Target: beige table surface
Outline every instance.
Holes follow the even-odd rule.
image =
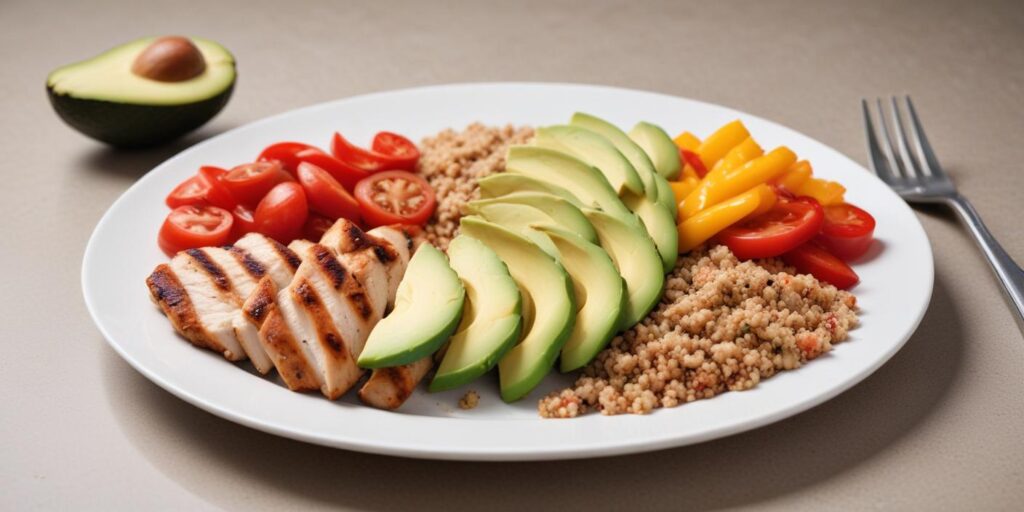
[[[547,463],[466,463],[407,460],[321,448],[264,434],[203,413],[151,384],[110,350],[87,316],[79,286],[81,252],[95,223],[115,198],[153,165],[205,137],[287,109],[372,91],[449,82],[523,80],[598,83],[652,90],[724,104],[781,122],[866,163],[857,101],[863,96],[912,92],[942,161],[1011,253],[1024,260],[1021,214],[1024,174],[1024,2],[765,2],[572,4],[546,0],[527,4],[423,3],[175,2],[158,7],[132,1],[4,2],[0,4],[0,140],[4,214],[0,215],[0,265],[5,293],[0,296],[0,510],[76,510],[349,508],[378,510],[447,509],[453,510],[610,509],[659,510],[741,508],[792,510],[850,509],[1019,510],[1024,506],[1024,341],[972,242],[945,211],[918,212],[935,249],[936,279],[931,307],[915,337],[875,375],[827,404],[766,428],[695,446],[627,457]],[[241,80],[225,112],[201,131],[169,147],[131,154],[108,150],[63,126],[47,105],[43,85],[47,71],[137,36],[184,32],[218,39],[238,56]]]

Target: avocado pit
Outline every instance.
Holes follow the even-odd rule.
[[[206,68],[206,62],[200,50],[190,39],[179,36],[165,36],[157,39],[142,51],[134,61],[131,69],[134,74],[146,78],[162,82],[179,82],[191,79],[202,74]]]

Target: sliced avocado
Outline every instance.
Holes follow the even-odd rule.
[[[525,175],[510,173],[498,173],[479,179],[478,184],[481,199],[488,199],[500,197],[515,193],[526,192],[535,192],[553,194],[571,203],[578,208],[583,208],[583,204],[577,197],[564,188],[554,184]]]
[[[603,137],[589,130],[569,125],[558,125],[538,128],[532,144],[564,152],[576,157],[599,169],[604,175],[618,195],[622,195],[626,191],[636,194],[644,194],[644,184],[631,164],[614,146]]]
[[[644,231],[640,231],[612,216],[596,210],[587,209],[583,212],[591,222],[597,232],[602,246],[614,262],[625,283],[627,298],[626,306],[619,328],[629,328],[645,317],[661,298],[664,281],[661,259],[654,244]]]
[[[559,260],[572,279],[577,311],[576,321],[572,331],[562,350],[560,360],[560,371],[567,372],[580,368],[592,360],[597,353],[605,347],[617,331],[626,299],[624,282],[609,255],[600,247],[566,230],[544,226],[536,228],[545,234],[557,247]]]
[[[674,221],[677,221],[679,213],[675,195],[667,180],[659,175],[655,175],[655,180],[658,190],[658,202],[664,209],[668,210]]]
[[[666,132],[658,126],[647,122],[639,122],[629,133],[629,137],[648,155],[657,173],[667,180],[674,180],[678,177],[682,169],[678,148]]]
[[[461,219],[461,234],[481,241],[490,247],[507,266],[509,272],[519,289],[522,299],[523,332],[520,341],[502,357],[498,363],[500,388],[502,399],[509,402],[521,399],[537,386],[549,371],[572,330],[575,320],[575,308],[572,284],[563,267],[534,244],[509,230],[474,216],[466,216]]]
[[[393,310],[373,328],[357,361],[358,365],[365,368],[379,368],[397,366],[411,363],[430,355],[448,340],[459,323],[464,304],[465,292],[461,281],[455,271],[451,268],[445,255],[431,245],[424,242],[415,252],[398,287]]]
[[[582,213],[579,208],[569,201],[552,194],[537,192],[516,192],[492,199],[482,199],[468,203],[470,210],[476,205],[484,205],[496,203],[505,203],[525,205],[537,209],[547,216],[552,224],[559,225],[593,243],[598,242],[596,233],[590,223]]]
[[[551,257],[557,257],[558,251],[552,242],[544,235],[531,228],[538,225],[555,225],[552,219],[543,212],[535,208],[521,204],[498,202],[486,203],[476,202],[467,203],[466,207],[468,211],[528,239],[539,247]]]
[[[650,200],[657,200],[657,186],[653,177],[656,173],[654,169],[653,164],[645,152],[630,139],[624,132],[614,125],[602,119],[583,113],[576,112],[570,121],[571,125],[590,130],[604,137],[629,161],[636,171],[644,185],[645,193]]]
[[[133,71],[133,62],[158,39],[144,38],[116,47],[90,59],[58,68],[47,77],[47,88],[50,101],[59,116],[72,127],[90,137],[116,146],[133,147],[150,145],[170,140],[201,126],[219,112],[229,99],[236,79],[235,60],[225,48],[209,40],[194,38],[190,40],[201,54],[205,66],[197,76],[177,81],[164,81],[141,76]]]
[[[506,266],[492,250],[478,240],[465,236],[458,236],[449,243],[448,252],[451,266],[460,277],[467,294],[460,323],[449,343],[448,347],[428,390],[433,392],[456,388],[469,382],[489,371],[519,338],[521,330],[521,300],[519,292]]]
[[[567,190],[586,206],[599,209],[628,223],[639,225],[638,221],[623,203],[600,171],[575,157],[559,151],[532,146],[513,146],[509,149],[506,166],[507,172],[525,175],[557,185]]]
[[[643,222],[645,228],[655,245],[659,254],[663,271],[667,273],[673,269],[678,257],[678,229],[674,218],[660,205],[649,200],[645,195],[628,195],[622,199],[627,205]],[[664,180],[659,175],[658,179]]]

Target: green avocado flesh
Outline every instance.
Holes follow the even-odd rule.
[[[629,195],[623,198],[626,204],[643,222],[646,230],[655,244],[660,257],[663,271],[667,273],[673,269],[678,258],[678,229],[674,218],[660,205],[649,200],[645,195]]]
[[[119,46],[90,59],[58,68],[47,77],[48,96],[55,110],[64,121],[87,136],[118,146],[145,146],[167,141],[199,127],[219,112],[230,97],[236,77],[234,57],[224,48],[213,41],[195,38],[191,39],[203,55],[207,67],[199,76],[179,82],[162,82],[138,76],[131,71],[134,60],[156,38],[145,38]]]
[[[557,125],[537,129],[533,144],[539,146],[564,152],[588,163],[599,169],[604,175],[619,196],[628,191],[635,194],[643,194],[644,184],[631,164],[616,148],[603,137],[589,130],[573,126]]]
[[[560,226],[593,243],[597,243],[597,235],[590,223],[582,213],[579,208],[568,201],[552,194],[536,192],[515,192],[498,198],[477,200],[468,203],[467,207],[472,211],[477,208],[483,208],[495,204],[510,204],[521,205],[533,208],[543,214],[546,222]]]
[[[643,183],[645,194],[652,200],[657,200],[657,188],[654,178],[655,171],[652,163],[647,154],[638,146],[620,129],[614,125],[602,119],[583,113],[576,112],[572,117],[570,123],[571,125],[590,130],[607,139],[632,165]]]
[[[552,225],[552,219],[536,208],[520,204],[498,202],[482,204],[478,202],[469,202],[467,206],[468,211],[526,238],[536,245],[551,257],[557,257],[558,251],[552,242],[545,236],[534,229],[535,226]]]
[[[567,372],[580,368],[588,363],[605,347],[615,334],[619,325],[625,299],[624,282],[609,255],[600,247],[566,230],[544,226],[538,229],[552,241],[558,251],[558,259],[572,279],[577,311],[576,322],[562,350],[560,360],[560,371]]]
[[[529,176],[510,173],[497,173],[478,180],[480,199],[490,199],[523,192],[534,192],[551,194],[559,197],[569,202],[578,208],[582,208],[584,206],[577,197],[564,188]]]
[[[629,132],[629,136],[649,157],[657,174],[668,180],[674,180],[678,177],[682,169],[678,148],[666,132],[658,126],[647,122],[640,122]]]
[[[661,258],[654,244],[645,232],[627,224],[618,219],[603,212],[587,209],[584,213],[597,232],[602,246],[611,258],[625,283],[626,295],[626,306],[621,319],[620,328],[631,327],[645,317],[661,298],[664,281]]]
[[[521,331],[521,300],[519,291],[506,266],[493,251],[481,242],[467,236],[458,236],[449,243],[448,254],[451,266],[461,279],[467,294],[460,323],[449,343],[448,347],[428,390],[435,392],[455,388],[470,382],[490,370],[518,339]]]
[[[473,215],[461,218],[460,234],[477,239],[491,248],[506,265],[521,294],[523,326],[521,340],[498,361],[500,389],[502,398],[506,403],[521,399],[537,386],[549,371],[572,330],[576,316],[572,283],[562,266],[529,240],[507,229]]]
[[[357,361],[360,366],[366,368],[381,368],[409,364],[432,354],[448,340],[458,324],[463,310],[465,291],[459,277],[449,264],[444,254],[429,244],[423,243],[411,259],[398,289],[393,310],[373,328]]]

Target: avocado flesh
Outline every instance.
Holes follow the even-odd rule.
[[[645,317],[661,298],[664,281],[661,259],[654,244],[644,231],[640,231],[616,218],[600,211],[588,209],[583,212],[596,230],[602,246],[608,254],[625,282],[626,306],[621,319],[620,328],[625,329],[634,325]]]
[[[481,199],[490,199],[523,192],[532,192],[552,194],[561,198],[580,208],[584,206],[578,198],[566,189],[557,185],[525,175],[510,173],[495,174],[482,178],[477,182]]]
[[[518,339],[521,331],[521,300],[519,291],[506,266],[493,251],[481,242],[467,236],[458,236],[449,243],[448,254],[451,266],[459,276],[466,291],[466,298],[460,323],[450,341],[436,373],[428,388],[433,392],[456,388],[472,381],[490,370]]]
[[[531,241],[552,258],[556,258],[559,252],[550,239],[533,229],[533,226],[546,225],[554,225],[551,219],[540,210],[526,205],[502,202],[481,204],[477,202],[471,202],[466,205],[469,212],[480,216],[486,220],[503,227]]]
[[[206,69],[199,76],[180,82],[161,82],[138,76],[131,72],[132,62],[155,38],[146,38],[122,45],[91,59],[62,67],[52,72],[47,79],[48,96],[57,114],[68,124],[82,133],[97,140],[121,147],[142,147],[171,140],[197,128],[211,119],[224,107],[231,95],[236,77],[234,58],[227,50],[214,42],[202,39],[192,39],[206,60]]]
[[[543,213],[550,223],[558,225],[593,243],[598,243],[597,235],[590,223],[582,213],[578,207],[571,202],[552,194],[537,192],[515,192],[497,198],[472,201],[467,205],[471,209],[477,206],[484,206],[498,203],[517,204],[531,207]]]
[[[576,322],[561,352],[560,371],[567,372],[581,368],[592,360],[608,343],[617,332],[626,297],[623,280],[610,257],[602,248],[566,230],[545,226],[536,228],[546,235],[557,248],[559,261],[567,271],[573,283],[577,310]]]
[[[537,129],[533,144],[539,146],[564,152],[591,164],[602,172],[618,195],[622,195],[627,191],[636,194],[644,194],[644,184],[631,164],[614,146],[603,137],[587,129],[566,125],[557,125]]]
[[[450,266],[444,254],[429,244],[423,243],[411,258],[404,276],[398,287],[393,310],[373,328],[357,361],[358,365],[365,368],[381,368],[409,364],[432,354],[449,339],[459,322],[464,303],[465,291],[458,275]]]
[[[666,179],[659,175],[655,175],[655,181],[658,191],[658,203],[661,207],[669,212],[674,221],[678,221],[678,217],[679,213],[678,208],[678,203],[676,202],[675,195]]]
[[[678,178],[682,168],[678,148],[666,132],[660,127],[651,123],[640,122],[627,134],[649,157],[656,172],[667,180],[674,180]]]
[[[629,138],[624,132],[614,125],[602,119],[583,113],[577,112],[572,117],[569,124],[592,131],[608,140],[632,165],[643,183],[645,193],[650,200],[657,200],[657,186],[654,180],[655,171],[652,163],[646,153]]]
[[[661,261],[662,270],[667,273],[673,269],[678,258],[678,229],[674,218],[660,205],[649,200],[645,195],[628,195],[622,199],[626,204],[643,222],[645,228],[655,245]]]
[[[493,250],[506,265],[521,294],[523,325],[521,339],[498,362],[500,387],[502,399],[507,402],[521,399],[537,386],[552,367],[575,322],[575,309],[572,283],[562,266],[531,242],[507,229],[473,216],[461,218],[461,234],[480,240]]]

